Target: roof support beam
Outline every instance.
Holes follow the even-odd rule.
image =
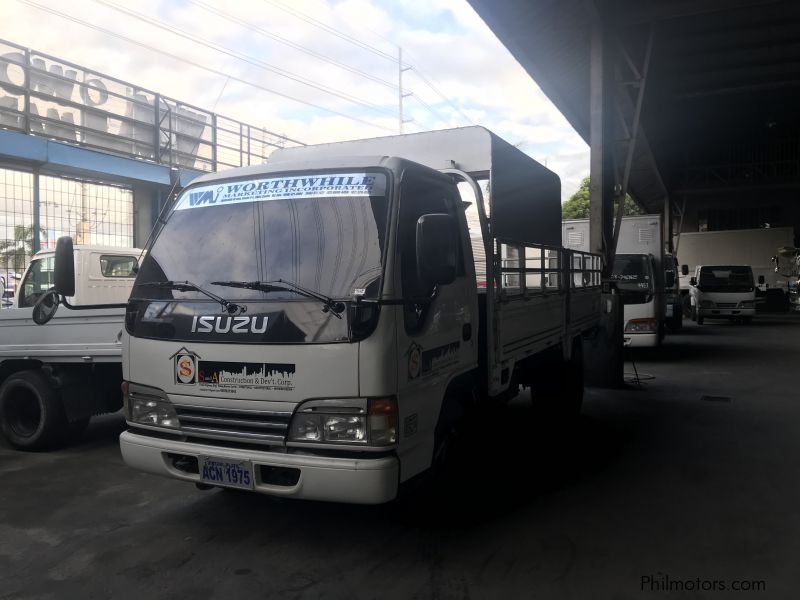
[[[696,16],[778,4],[786,4],[785,0],[675,0],[671,2],[644,2],[636,3],[636,9],[626,5],[626,11],[617,15],[616,20],[623,26],[638,25],[649,22],[670,20]]]
[[[624,213],[624,200],[628,192],[631,169],[636,148],[637,137],[639,130],[642,107],[652,51],[655,27],[651,22],[649,30],[644,59],[638,83],[637,97],[632,122],[630,127],[631,135],[627,144],[626,159],[624,164],[621,190],[619,197],[611,251],[612,256],[616,254],[622,218]],[[624,56],[631,66],[633,73],[639,74],[628,54],[624,51]]]
[[[608,249],[612,234],[612,220],[614,177],[613,161],[614,139],[612,128],[613,104],[613,60],[610,36],[601,20],[594,19],[591,32],[590,72],[590,250],[604,256],[604,275],[609,276],[612,266]]]

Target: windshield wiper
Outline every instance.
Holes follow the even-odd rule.
[[[158,281],[138,282],[134,285],[182,291],[180,292],[196,291],[219,303],[224,311],[231,315],[237,315],[246,312],[246,307],[227,300],[210,292],[191,282],[187,281],[174,281],[169,280],[165,281]]]
[[[329,312],[337,318],[342,319],[341,314],[345,309],[344,303],[331,297],[288,281],[278,279],[269,281],[214,281],[210,283],[214,285],[224,286],[255,290],[264,292],[281,291],[290,291],[300,295],[318,300],[323,303],[323,312]]]

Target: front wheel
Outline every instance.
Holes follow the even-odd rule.
[[[7,378],[0,388],[0,428],[5,436],[15,448],[23,450],[38,450],[55,446],[63,442],[68,430],[66,415],[60,397],[43,372],[35,370],[17,372]]]

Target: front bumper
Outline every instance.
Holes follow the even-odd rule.
[[[395,498],[397,494],[399,478],[399,463],[395,456],[384,456],[377,458],[337,458],[312,455],[288,454],[264,451],[229,448],[157,438],[126,431],[120,435],[120,446],[124,462],[131,467],[150,473],[197,483],[201,482],[199,474],[186,472],[175,467],[168,454],[192,457],[209,456],[238,461],[251,461],[254,467],[255,484],[254,491],[260,493],[301,499],[363,504],[377,504],[387,502]],[[260,466],[295,469],[299,469],[301,475],[294,485],[276,485],[264,483],[261,478]]]
[[[713,308],[702,308],[698,309],[698,315],[702,317],[710,318],[744,317],[754,317],[756,313],[756,308],[721,308],[715,307]]]
[[[654,347],[658,346],[658,334],[654,332],[652,333],[624,333],[623,335],[624,347]]]

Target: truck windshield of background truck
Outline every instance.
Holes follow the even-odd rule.
[[[754,290],[754,282],[752,270],[750,266],[703,266],[700,270],[700,275],[698,281],[698,286],[702,292],[750,292]]]
[[[132,293],[126,325],[133,335],[150,338],[195,341],[206,340],[252,343],[288,343],[344,341],[351,339],[353,329],[358,330],[358,319],[374,320],[377,307],[373,302],[366,309],[345,311],[344,315],[331,314],[320,301],[292,291],[288,286],[236,287],[217,285],[211,282],[272,282],[281,279],[346,303],[355,297],[377,299],[380,289],[388,200],[388,175],[381,171],[296,173],[215,182],[188,188],[179,199],[142,262]],[[246,306],[244,315],[224,315],[217,304],[198,291],[155,286],[152,282],[189,281],[217,295]]]
[[[639,254],[617,254],[615,261],[612,277],[623,298],[623,303],[628,304],[645,303],[649,301],[652,295],[654,287],[653,276],[648,256]]]

